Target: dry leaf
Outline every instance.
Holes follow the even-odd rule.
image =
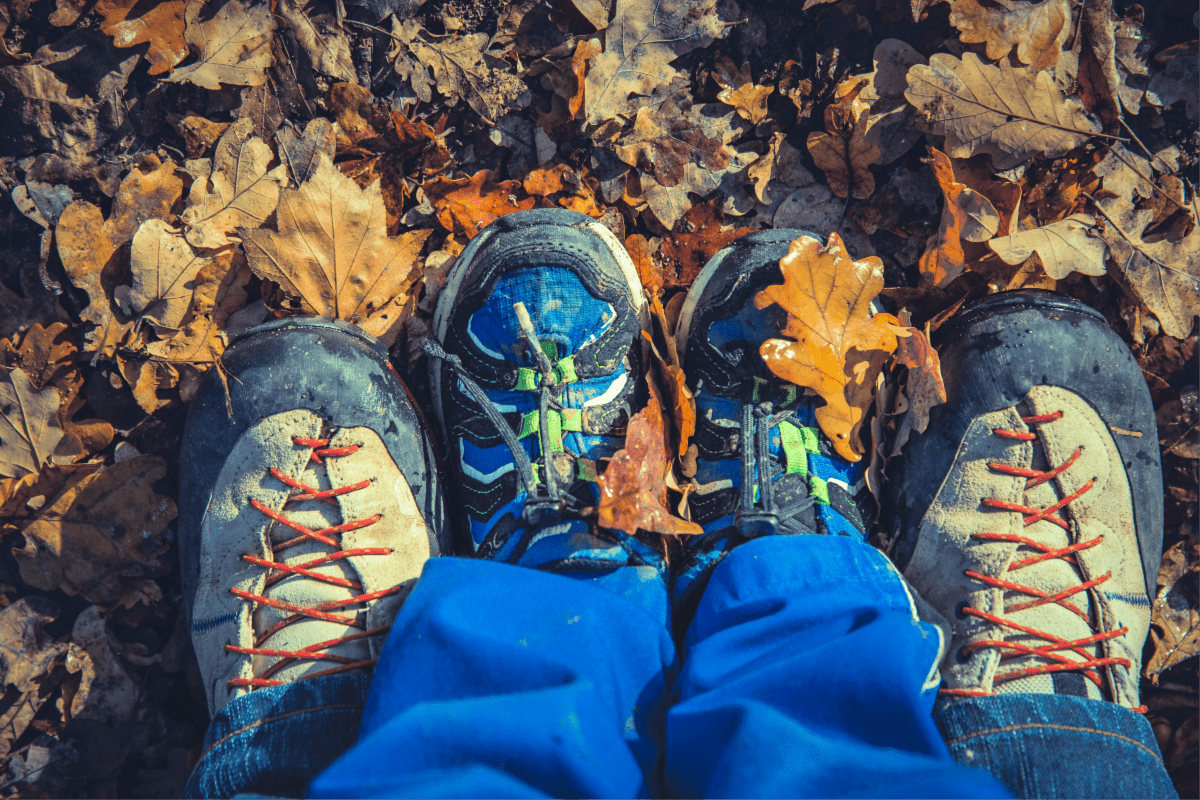
[[[95,11],[102,16],[101,31],[112,38],[114,46],[120,48],[130,47],[149,42],[149,47],[145,55],[150,64],[149,74],[158,75],[169,71],[188,55],[188,49],[184,39],[185,28],[184,15],[186,0],[168,0],[164,2],[146,3],[141,0],[97,0]]]
[[[672,515],[668,508],[667,477],[671,470],[672,459],[669,453],[662,408],[655,389],[651,387],[650,402],[629,421],[624,447],[614,455],[598,479],[599,497],[597,523],[600,527],[623,531],[633,536],[639,530],[664,534],[699,534],[704,532],[700,525]]]
[[[271,36],[276,26],[267,3],[244,3],[240,0],[229,0],[209,19],[202,21],[201,16],[209,7],[199,1],[187,5],[185,37],[188,44],[198,52],[198,60],[194,63],[174,70],[165,80],[169,82],[189,82],[206,89],[219,92],[221,85],[257,86],[267,82],[266,69],[272,65]]]
[[[194,288],[193,280],[201,269],[213,259],[210,255],[198,253],[185,239],[182,232],[162,220],[154,219],[142,224],[133,238],[131,254],[132,287],[119,286],[114,294],[123,311],[130,316],[139,315],[159,332],[172,331],[180,327],[190,307]],[[231,258],[230,252],[217,257]]]
[[[185,139],[187,155],[194,159],[199,158],[208,152],[228,129],[232,123],[217,123],[200,116],[191,116],[180,119],[176,124],[176,128]]]
[[[632,115],[636,108],[630,101],[630,95],[650,96],[658,86],[665,86],[681,73],[669,64],[676,58],[698,48],[707,46],[725,30],[723,24],[715,9],[718,0],[661,0],[652,4],[631,0],[617,0],[616,13],[606,30],[604,51],[593,59],[585,80],[585,102],[587,123],[595,125],[612,118]]]
[[[37,518],[21,529],[27,545],[13,551],[23,582],[42,590],[61,589],[70,595],[79,594],[90,603],[117,603],[133,580],[160,572],[162,568],[156,557],[166,552],[169,546],[164,535],[177,513],[175,503],[168,497],[157,495],[151,486],[166,475],[166,462],[157,456],[139,455],[76,479],[38,511]]]
[[[187,241],[196,247],[213,249],[226,246],[233,241],[229,236],[235,229],[258,227],[273,212],[278,201],[280,186],[287,181],[284,165],[266,169],[274,156],[269,146],[253,134],[253,122],[249,119],[240,119],[227,130],[218,143],[210,176],[193,182],[188,198],[188,205],[182,216]]]
[[[617,155],[623,162],[637,167],[661,186],[671,187],[684,183],[688,166],[693,165],[712,170],[720,170],[728,165],[729,159],[721,140],[708,137],[707,133],[685,117],[661,114],[647,107],[639,110],[632,127],[615,149]]]
[[[19,692],[26,692],[33,688],[35,680],[48,672],[56,661],[67,651],[67,645],[53,640],[44,630],[44,626],[59,616],[59,610],[50,599],[39,595],[33,595],[19,600],[0,611],[0,663],[3,669],[0,686],[14,685]]]
[[[1144,668],[1143,675],[1157,685],[1162,672],[1200,653],[1200,611],[1178,583],[1185,575],[1199,571],[1194,546],[1188,549],[1187,542],[1178,542],[1164,553],[1158,576],[1159,593],[1153,604],[1150,635],[1154,648],[1153,655]]]
[[[912,432],[924,433],[928,426],[930,409],[948,400],[940,368],[940,362],[937,351],[933,349],[928,339],[928,333],[913,327],[907,313],[902,311],[899,317],[899,324],[907,330],[908,336],[897,335],[895,362],[908,368],[904,391],[908,406],[907,412],[896,434],[890,457],[898,455]]]
[[[430,231],[411,231],[398,238],[387,237],[385,214],[378,182],[362,190],[338,171],[323,154],[315,175],[297,190],[283,189],[277,211],[278,231],[239,229],[251,269],[260,277],[278,283],[287,292],[302,299],[305,311],[358,323],[371,332],[370,315],[409,290],[421,274],[417,257]]]
[[[814,179],[810,172],[801,165],[801,151],[787,142],[785,134],[778,132],[772,136],[766,153],[747,169],[747,175],[755,186],[755,195],[762,204],[773,205],[776,198],[772,196],[771,188],[779,188],[781,192],[790,193],[791,189],[813,184]]]
[[[329,120],[319,118],[308,121],[302,135],[298,135],[293,127],[289,126],[279,129],[276,138],[281,162],[286,166],[291,182],[291,186],[296,187],[308,180],[316,170],[319,162],[319,154],[323,153],[332,160],[335,150],[335,138],[333,125]]]
[[[830,188],[837,197],[851,196],[864,200],[874,192],[874,178],[867,167],[880,159],[880,149],[865,138],[865,133],[868,123],[868,105],[857,98],[858,94],[866,86],[866,81],[854,81],[847,81],[838,87],[839,100],[827,107],[825,113],[825,132],[813,132],[808,136],[807,146],[816,166],[824,172]]]
[[[1016,47],[1016,57],[1021,63],[1030,65],[1035,72],[1053,68],[1071,29],[1071,4],[1069,0],[1045,0],[1037,4],[1019,0],[951,0],[950,23],[960,31],[960,40],[965,43],[985,43],[987,58],[998,62]]]
[[[1072,272],[1096,276],[1105,274],[1105,244],[1096,232],[1095,220],[1087,215],[1077,214],[1047,226],[1026,230],[1009,236],[990,239],[987,246],[1009,265],[1021,264],[1036,252],[1047,275],[1056,280],[1061,280]]]
[[[481,170],[469,178],[451,179],[441,177],[421,185],[437,210],[437,219],[446,230],[463,232],[467,237],[474,237],[478,231],[505,214],[535,207],[533,198],[516,199],[515,193],[521,184],[516,181],[495,182],[495,175],[491,171]]]
[[[1120,116],[1120,94],[1122,79],[1117,68],[1113,0],[1085,0],[1080,21],[1080,28],[1082,36],[1078,58],[1077,92],[1087,109],[1098,116],[1109,129],[1117,126]]]
[[[874,72],[868,74],[853,76],[847,82],[857,82],[866,78],[868,84],[861,92],[859,99],[871,106],[864,135],[867,141],[879,147],[880,153],[876,163],[887,165],[894,162],[910,150],[922,133],[913,126],[916,111],[904,98],[908,70],[916,64],[927,65],[927,60],[910,45],[897,39],[885,39],[876,46],[873,55]]]
[[[1192,41],[1171,47],[1156,55],[1155,59],[1160,63],[1165,64],[1165,68],[1151,79],[1145,94],[1145,99],[1155,105],[1162,106],[1172,105],[1182,100],[1186,101],[1185,112],[1187,119],[1194,122],[1200,119],[1200,41]]]
[[[755,230],[747,227],[740,228],[724,227],[724,215],[721,208],[722,198],[715,199],[696,205],[685,214],[675,232],[663,239],[660,252],[667,286],[689,287],[707,261],[721,249],[743,235],[751,233]]]
[[[774,87],[753,84],[749,63],[745,63],[738,70],[732,61],[724,55],[720,55],[717,59],[713,73],[713,78],[722,89],[716,98],[721,102],[733,107],[740,117],[755,125],[763,121],[767,116],[767,98],[774,91]]]
[[[852,462],[860,460],[863,449],[857,435],[867,409],[872,404],[876,379],[886,359],[897,347],[896,318],[883,313],[870,316],[870,304],[883,287],[883,263],[878,257],[852,260],[837,233],[831,233],[827,247],[807,236],[795,240],[780,263],[785,283],[768,287],[756,295],[755,304],[761,309],[775,303],[787,310],[788,322],[783,334],[791,339],[768,339],[760,346],[760,353],[770,370],[784,380],[814,390],[826,403],[815,411],[816,420],[840,456]]]
[[[476,33],[432,44],[418,37],[412,41],[412,50],[418,60],[432,71],[438,89],[453,106],[460,98],[465,99],[472,109],[487,121],[493,124],[512,109],[525,107],[530,101],[530,93],[521,80],[508,69],[506,62],[485,52],[490,37],[485,33]]]
[[[94,323],[95,327],[85,335],[85,352],[95,352],[94,359],[111,357],[129,326],[114,315],[110,292],[124,276],[124,265],[114,258],[121,246],[132,239],[139,225],[148,219],[166,219],[182,192],[183,181],[176,175],[175,164],[161,163],[152,156],[124,178],[115,197],[109,219],[105,221],[99,208],[87,202],[75,202],[63,212],[55,232],[59,254],[67,274],[75,285],[87,293],[90,303],[80,316],[84,321]]]
[[[82,445],[78,438],[63,431],[59,422],[60,394],[54,387],[36,389],[25,372],[17,367],[0,376],[0,477],[18,478],[29,473],[37,473],[49,460],[58,463],[69,463],[82,453]]]
[[[146,349],[149,354],[169,362],[203,364],[216,362],[228,343],[222,330],[231,316],[245,307],[247,298],[246,287],[252,275],[242,256],[231,251],[207,263],[194,278],[195,285],[193,305],[178,334],[166,340],[149,344]]]
[[[83,673],[80,685],[71,701],[69,716],[76,719],[88,719],[108,723],[118,730],[126,729],[137,708],[139,689],[120,662],[117,654],[130,649],[129,645],[123,645],[108,632],[105,620],[98,608],[93,606],[79,613],[72,630],[72,654],[77,662],[76,672]]]
[[[313,69],[336,80],[353,82],[357,79],[351,56],[349,42],[336,17],[322,4],[300,0],[278,0],[276,10],[304,53]]]
[[[931,147],[931,166],[945,197],[939,232],[930,239],[929,246],[920,259],[920,272],[938,288],[942,288],[959,276],[965,267],[966,257],[962,241],[983,242],[997,233],[1001,220],[992,203],[981,194],[956,181],[952,165],[945,154]]]
[[[1033,157],[1057,157],[1086,142],[1100,128],[1087,115],[1081,102],[1065,95],[1048,73],[1038,73],[1028,68],[1014,68],[1005,60],[998,67],[984,64],[970,51],[960,61],[949,54],[933,54],[929,66],[915,65],[908,72],[909,87],[904,96],[918,111],[918,126],[921,130],[946,136],[945,151],[953,157],[968,157],[977,153],[992,153],[995,170],[1007,170]]]

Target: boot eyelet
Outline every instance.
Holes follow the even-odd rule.
[[[956,653],[956,659],[959,664],[964,664],[968,662],[971,656],[964,654],[966,647],[965,645],[960,647]]]
[[[963,612],[968,607],[968,603],[964,600],[957,605],[955,609],[955,614],[958,619],[967,619],[967,615]]]

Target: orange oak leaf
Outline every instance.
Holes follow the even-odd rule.
[[[897,336],[896,363],[908,367],[908,376],[904,391],[908,402],[908,411],[896,435],[891,453],[892,457],[898,454],[912,432],[923,433],[928,426],[930,409],[947,401],[947,394],[941,373],[938,353],[930,344],[928,336],[928,324],[925,332],[911,326],[911,318],[907,311],[900,311],[899,324],[906,329],[908,336]]]
[[[468,178],[452,179],[440,177],[421,185],[436,210],[436,217],[445,229],[452,232],[457,231],[473,237],[484,227],[505,214],[533,208],[535,203],[533,198],[517,198],[516,193],[520,191],[522,185],[516,180],[497,182],[495,173],[485,169]]]
[[[756,125],[767,117],[767,97],[774,92],[774,87],[753,84],[749,63],[744,63],[739,70],[728,57],[721,55],[716,62],[713,78],[722,90],[717,97],[719,101],[734,108],[740,117]]]
[[[598,523],[601,527],[623,531],[631,535],[640,530],[665,534],[701,534],[703,530],[700,525],[672,515],[668,508],[667,479],[671,466],[662,408],[656,391],[652,385],[650,403],[632,418],[627,429],[625,447],[614,455],[598,481],[600,492],[598,507]]]
[[[564,176],[572,170],[567,164],[559,164],[549,168],[532,170],[523,180],[523,187],[528,194],[544,197],[564,191]]]
[[[663,240],[661,252],[667,286],[690,286],[706,262],[721,249],[736,239],[755,230],[749,227],[723,228],[724,214],[722,208],[724,198],[718,197],[692,207],[677,224],[675,232]]]
[[[936,287],[942,288],[959,276],[965,268],[967,258],[962,241],[983,242],[995,236],[1000,226],[1000,216],[988,198],[956,181],[952,164],[944,153],[932,147],[930,162],[945,199],[939,231],[931,237],[919,263],[920,273]]]
[[[149,74],[156,75],[168,72],[188,55],[188,47],[184,37],[185,31],[184,12],[187,4],[185,0],[169,0],[165,2],[147,3],[142,0],[98,0],[95,11],[103,17],[100,31],[113,38],[113,45],[119,48],[125,48],[148,42],[149,46],[145,56],[150,63]]]
[[[853,260],[838,235],[832,232],[825,248],[818,240],[805,236],[794,241],[780,263],[785,283],[766,287],[754,298],[757,308],[778,304],[789,314],[783,334],[789,339],[768,339],[760,346],[760,354],[772,372],[787,381],[813,390],[826,401],[815,413],[816,420],[841,457],[857,462],[864,451],[857,435],[867,409],[872,403],[876,379],[887,357],[897,348],[896,317],[882,313],[870,316],[870,304],[884,286],[882,261],[876,257]]]

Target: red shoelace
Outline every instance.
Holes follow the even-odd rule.
[[[1130,660],[1110,657],[1097,658],[1083,648],[1119,637],[1129,631],[1126,626],[1080,639],[1069,640],[966,605],[961,613],[984,619],[996,625],[1046,640],[1047,644],[1038,647],[1001,640],[981,640],[961,648],[963,657],[980,648],[996,648],[1001,650],[1001,660],[1025,656],[1034,656],[1048,663],[994,675],[993,685],[1038,674],[1072,671],[1080,672],[1103,692],[1106,682],[1096,668],[1115,665],[1131,668]],[[1027,595],[1033,599],[1006,605],[1004,615],[1051,603],[1057,604],[1077,615],[1095,631],[1089,615],[1069,600],[1072,596],[1086,591],[1111,579],[1111,571],[1073,587],[1053,594],[1002,578],[996,578],[971,570],[965,570],[968,577],[990,586]],[[1103,536],[1057,548],[1018,534],[985,532],[973,534],[972,538],[981,541],[1005,541],[1026,545],[1041,553],[1010,563],[1005,575],[1026,567],[1057,558],[1078,566],[1074,553],[1099,545],[1103,540]],[[1049,522],[1069,531],[1071,525],[1056,513],[1092,489],[1095,481],[1090,479],[1076,491],[1045,508],[1038,508],[988,498],[982,501],[985,506],[1022,513],[1025,527],[1040,521]],[[1026,478],[1025,490],[1053,479],[1073,466],[1083,453],[1080,447],[1062,463],[1045,471],[1021,468],[990,461],[987,466],[998,473]],[[993,434],[1003,438],[1033,442],[1038,436],[1029,432],[994,429]],[[1060,410],[1053,413],[1021,417],[1027,425],[1057,421],[1064,415]],[[967,689],[942,689],[941,693],[958,696],[990,696],[988,691]],[[1081,656],[1083,660],[1074,660],[1059,652],[1066,650]],[[1137,706],[1133,710],[1146,713],[1146,706]]]
[[[386,633],[391,625],[369,629],[353,615],[345,616],[331,612],[366,603],[399,592],[401,586],[359,595],[309,608],[232,588],[230,593],[252,604],[257,603],[292,613],[256,637],[254,647],[225,646],[225,651],[247,655],[273,656],[280,659],[258,676],[251,678],[239,678],[228,681],[227,688],[244,687],[253,688],[280,685],[287,681],[271,679],[278,671],[300,660],[331,662],[338,666],[302,676],[306,679],[373,666],[376,659],[357,660],[324,652],[335,645]],[[246,554],[241,559],[268,570],[264,591],[290,575],[301,575],[311,579],[361,592],[362,583],[316,572],[313,568],[352,556],[390,555],[392,548],[367,548],[343,549],[340,540],[343,533],[367,527],[381,519],[379,514],[316,531],[287,518],[282,511],[276,512],[252,498],[250,504],[276,522],[296,531],[298,536],[272,546],[274,554],[305,541],[314,540],[333,548],[332,552],[297,565],[290,565]],[[344,625],[353,631],[343,636],[314,644],[300,651],[263,648],[262,644],[280,630],[306,618],[317,619]],[[286,499],[283,505],[304,501],[323,501],[338,505],[337,497],[366,488],[372,482],[368,480],[339,488],[323,491],[299,482],[271,467],[269,474],[297,491]],[[293,436],[293,443],[303,447],[312,447],[311,460],[319,464],[325,459],[350,455],[359,449],[358,445],[336,448],[328,447],[330,439],[310,439]]]

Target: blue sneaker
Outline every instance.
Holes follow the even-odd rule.
[[[591,529],[581,513],[598,504],[597,463],[621,450],[628,421],[647,401],[642,333],[648,322],[647,304],[636,269],[622,245],[609,230],[587,216],[561,209],[537,209],[506,215],[478,233],[452,267],[434,317],[435,342],[427,339],[434,404],[447,447],[456,493],[452,516],[464,545],[458,550],[498,561],[554,571],[607,571],[623,565],[661,565],[655,548],[623,533]]]
[[[704,534],[684,540],[684,557],[673,566],[672,592],[676,619],[686,625],[715,565],[735,546],[756,537],[779,534],[828,534],[866,539],[866,527],[855,497],[864,484],[866,460],[851,464],[836,455],[829,440],[816,428],[813,413],[817,400],[771,373],[758,353],[762,341],[778,336],[786,322],[786,312],[776,305],[757,310],[753,297],[767,285],[783,283],[779,260],[787,253],[791,242],[802,235],[817,237],[804,231],[779,229],[759,232],[740,238],[710,259],[687,294],[677,326],[677,349],[697,406],[697,426],[693,441],[698,451],[689,504],[692,520],[704,526]]]

